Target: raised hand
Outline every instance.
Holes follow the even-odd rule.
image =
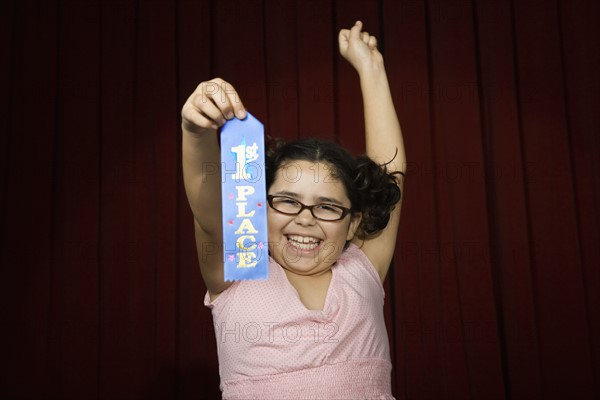
[[[245,118],[246,112],[237,92],[233,86],[229,83],[220,78],[216,78],[209,81],[200,83],[196,89],[187,100],[182,109],[182,128],[192,133],[200,134],[209,131],[215,131],[220,127],[228,120],[236,116],[241,119]]]
[[[353,66],[360,74],[363,70],[375,64],[379,64],[383,63],[383,58],[377,47],[377,42],[376,38],[368,33],[362,31],[363,25],[361,21],[357,21],[354,26],[349,29],[342,29],[339,33],[339,47],[340,53],[346,60],[350,62]]]

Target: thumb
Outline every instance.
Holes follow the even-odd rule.
[[[355,25],[350,29],[350,39],[360,39],[360,33],[362,29],[362,22],[360,21],[356,21]]]

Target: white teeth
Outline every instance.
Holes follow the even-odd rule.
[[[288,235],[288,241],[292,242],[294,246],[303,250],[311,250],[316,248],[320,244],[320,240],[316,238],[312,237],[307,237],[296,235]]]
[[[287,238],[296,242],[303,243],[313,243],[317,242],[317,244],[320,240],[316,238],[312,237],[307,237],[296,235],[291,235]]]

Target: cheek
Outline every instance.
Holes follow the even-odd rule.
[[[267,224],[268,226],[268,232],[270,236],[274,235],[279,231],[277,222],[275,218],[268,218]]]
[[[346,241],[348,235],[349,225],[348,223],[344,223],[344,224],[331,229],[327,231],[326,230],[327,237],[328,237],[330,241],[340,242],[341,243]]]
[[[271,230],[272,226],[276,225],[277,223],[277,219],[278,215],[277,214],[273,212],[273,210],[269,207],[267,211],[267,225],[269,230]]]
[[[287,217],[280,214],[272,212],[267,212],[267,226],[269,235],[275,237],[276,235],[280,235],[283,228],[289,221]]]

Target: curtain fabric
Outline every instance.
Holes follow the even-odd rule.
[[[0,5],[1,204],[0,297],[2,324],[0,398],[120,399],[211,399],[220,397],[215,339],[210,312],[202,305],[205,289],[199,271],[193,236],[193,220],[182,185],[179,112],[187,97],[201,81],[219,76],[234,84],[248,109],[263,122],[269,135],[289,139],[313,136],[339,141],[357,155],[364,151],[362,104],[357,75],[337,53],[337,32],[360,18],[379,41],[405,137],[408,162],[402,218],[393,267],[386,281],[386,316],[393,358],[393,390],[397,399],[592,399],[600,397],[600,180],[600,60],[599,3],[593,0],[559,1],[523,0],[236,0],[84,0],[11,1]]]

